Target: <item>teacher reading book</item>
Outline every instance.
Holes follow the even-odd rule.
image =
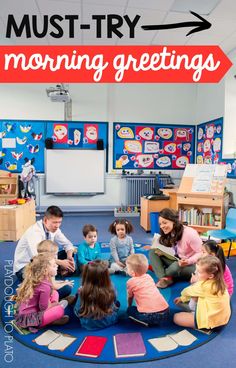
[[[149,254],[150,262],[155,273],[159,280],[156,285],[159,288],[165,288],[179,280],[184,280],[189,281],[193,272],[195,271],[195,265],[201,254],[201,250],[202,242],[196,230],[190,227],[185,226],[179,221],[177,212],[168,208],[164,208],[159,214],[160,235],[154,237],[152,245]],[[160,243],[161,244],[160,248],[163,250],[158,249]],[[165,252],[163,247],[167,247]],[[170,255],[174,253],[174,257]]]

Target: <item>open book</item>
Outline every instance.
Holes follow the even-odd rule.
[[[170,351],[175,349],[179,346],[188,346],[192,344],[197,338],[188,331],[186,329],[174,334],[170,334],[163,337],[157,338],[153,338],[148,340],[157,350],[161,352],[166,351]]]
[[[152,243],[151,248],[158,249],[156,250],[162,254],[162,255],[171,260],[178,261],[179,259],[179,258],[175,256],[175,252],[173,248],[171,247],[167,247],[159,243],[160,234],[155,234]]]
[[[43,346],[47,346],[49,350],[58,350],[63,351],[76,340],[76,338],[70,335],[64,334],[51,330],[47,330],[39,336],[32,341],[36,343],[37,344]]]

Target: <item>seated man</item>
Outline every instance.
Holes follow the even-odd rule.
[[[22,281],[24,268],[31,260],[35,256],[37,255],[37,245],[43,240],[50,240],[63,247],[63,251],[58,251],[58,258],[56,262],[59,266],[59,270],[63,275],[75,272],[75,266],[73,256],[73,252],[74,248],[72,244],[59,229],[62,223],[63,213],[59,207],[55,206],[49,206],[45,212],[43,220],[40,220],[28,228],[19,241],[15,250],[13,270],[19,280]]]

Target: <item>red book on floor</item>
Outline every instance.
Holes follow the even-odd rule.
[[[98,357],[101,353],[106,343],[107,339],[106,337],[94,336],[86,336],[79,347],[75,354],[77,356],[93,357],[94,358]]]

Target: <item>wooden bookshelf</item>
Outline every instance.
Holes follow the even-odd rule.
[[[179,213],[179,219],[194,228],[200,233],[212,230],[222,229],[225,224],[225,207],[227,206],[228,196],[224,194],[224,190],[226,181],[227,168],[221,165],[187,165],[177,194],[177,206]]]

